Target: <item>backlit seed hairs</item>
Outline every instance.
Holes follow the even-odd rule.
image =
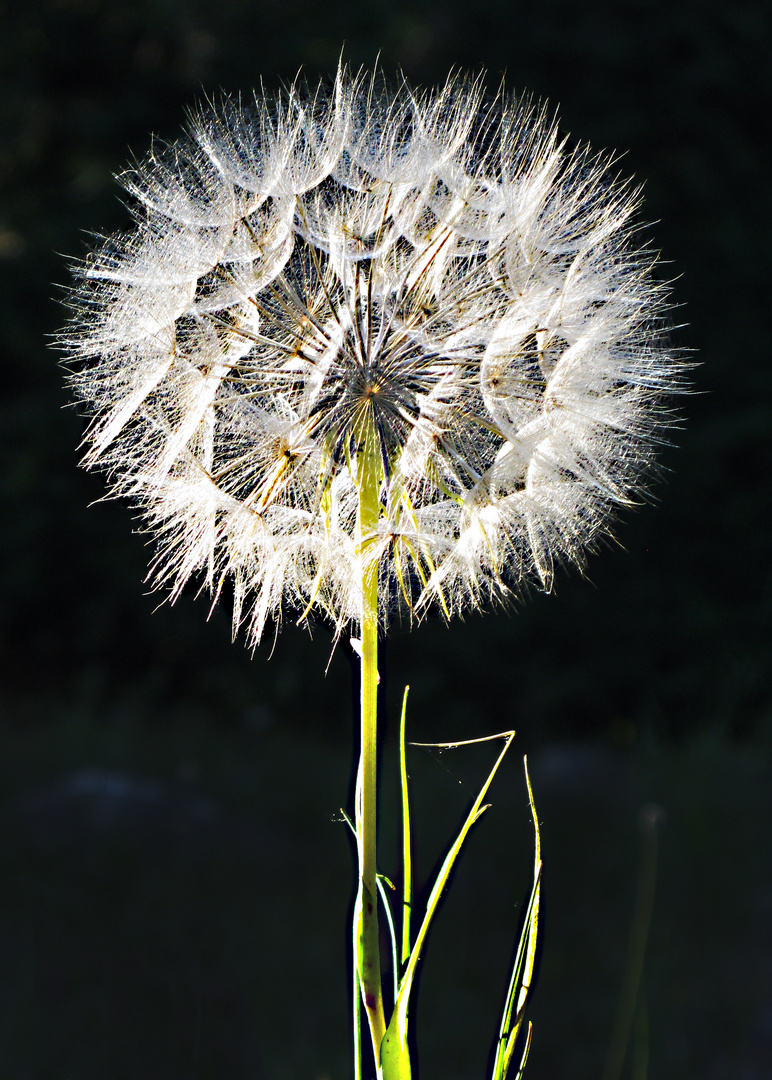
[[[271,99],[258,96],[247,106],[229,99],[192,117],[187,133],[174,145],[154,144],[147,159],[121,178],[137,207],[134,231],[111,237],[84,261],[71,297],[75,315],[64,335],[74,391],[92,415],[85,464],[106,470],[113,492],[136,502],[159,541],[153,576],[176,596],[193,574],[215,594],[232,578],[235,628],[243,623],[254,644],[271,618],[322,616],[339,631],[361,619],[363,561],[378,560],[381,624],[397,611],[417,617],[432,607],[449,616],[468,607],[515,596],[528,581],[548,590],[556,562],[582,560],[648,475],[682,365],[667,347],[667,288],[653,278],[654,254],[635,240],[639,193],[610,173],[610,158],[567,147],[544,110],[521,98],[484,95],[480,82],[454,76],[438,91],[388,90],[379,77],[340,72],[330,90],[293,86]],[[380,490],[377,535],[358,536],[358,466],[364,417],[376,433]]]

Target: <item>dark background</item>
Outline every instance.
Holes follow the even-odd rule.
[[[0,528],[0,1077],[10,1080],[345,1080],[350,1074],[346,912],[352,888],[351,846],[337,812],[350,790],[352,735],[350,663],[322,629],[311,638],[291,625],[251,654],[230,640],[229,615],[188,594],[172,609],[142,584],[150,554],[126,506],[102,502],[103,482],[76,469],[81,422],[70,408],[50,339],[64,320],[65,257],[84,254],[88,230],[109,232],[128,223],[112,174],[148,146],[150,132],[174,139],[188,107],[207,92],[273,88],[302,68],[311,79],[333,72],[343,43],[349,63],[402,68],[412,82],[432,85],[458,65],[559,103],[564,130],[596,147],[626,151],[622,168],[646,183],[646,213],[675,283],[679,346],[695,350],[694,394],[681,402],[684,425],[661,457],[667,473],[653,503],[624,518],[609,549],[591,560],[587,579],[563,574],[552,596],[533,595],[515,611],[392,634],[385,655],[384,810],[395,814],[394,730],[403,684],[410,681],[410,735],[417,740],[467,738],[514,725],[517,749],[492,790],[493,809],[475,831],[426,953],[415,1019],[423,1080],[483,1078],[533,857],[519,753],[528,752],[543,829],[546,934],[535,1001],[530,1080],[601,1080],[620,994],[638,876],[641,808],[661,807],[656,893],[643,987],[624,1075],[632,1080],[761,1080],[772,1073],[772,860],[770,856],[770,520],[769,193],[770,9],[762,0],[566,0],[415,3],[326,0],[148,0],[115,4],[100,0],[6,0],[0,6],[0,342],[2,370]],[[424,884],[490,760],[490,749],[445,753],[411,750],[419,882]],[[384,815],[383,871],[397,873],[396,842]]]

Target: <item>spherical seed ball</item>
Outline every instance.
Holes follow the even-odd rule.
[[[363,563],[378,561],[381,623],[399,610],[417,617],[433,606],[446,614],[515,595],[528,581],[548,590],[558,561],[580,563],[648,475],[682,365],[667,347],[667,289],[654,278],[655,255],[635,238],[639,192],[610,174],[611,159],[568,147],[543,109],[515,96],[485,97],[479,80],[452,77],[442,89],[417,93],[404,84],[391,93],[377,77],[340,71],[330,91],[293,86],[273,99],[256,96],[249,107],[228,99],[191,119],[187,133],[175,145],[154,144],[147,159],[122,178],[137,205],[134,231],[109,238],[82,264],[72,296],[75,316],[65,336],[75,393],[92,414],[85,463],[106,470],[114,493],[134,499],[160,543],[153,576],[176,596],[190,576],[199,574],[215,596],[229,577],[235,594],[234,628],[244,623],[252,643],[260,639],[269,617],[323,615],[339,630],[361,619]],[[376,434],[380,490],[377,534],[361,536],[359,470],[364,420]]]

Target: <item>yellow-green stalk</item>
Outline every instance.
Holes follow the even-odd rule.
[[[361,649],[361,745],[356,822],[359,863],[359,885],[354,918],[355,953],[362,999],[368,1018],[376,1062],[380,1067],[380,1048],[386,1029],[382,993],[378,927],[376,872],[377,786],[377,719],[378,561],[368,551],[376,541],[379,513],[380,464],[376,433],[370,408],[366,408],[361,429],[357,460],[359,500],[358,543],[362,580]]]

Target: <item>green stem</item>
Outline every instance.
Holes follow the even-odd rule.
[[[380,464],[374,426],[369,416],[363,426],[358,472],[359,498],[359,550],[362,579],[361,647],[362,651],[361,682],[361,756],[359,774],[359,802],[356,822],[359,857],[359,890],[355,912],[355,942],[362,999],[368,1018],[376,1063],[380,1067],[380,1048],[386,1029],[383,1001],[378,931],[376,838],[377,832],[377,732],[378,558],[368,558],[368,549],[376,542],[379,511]]]
[[[404,690],[400,727],[400,773],[402,802],[403,844],[403,892],[402,937],[400,963],[400,972],[409,960],[411,948],[412,871],[409,801],[405,746],[406,709],[409,686]]]

